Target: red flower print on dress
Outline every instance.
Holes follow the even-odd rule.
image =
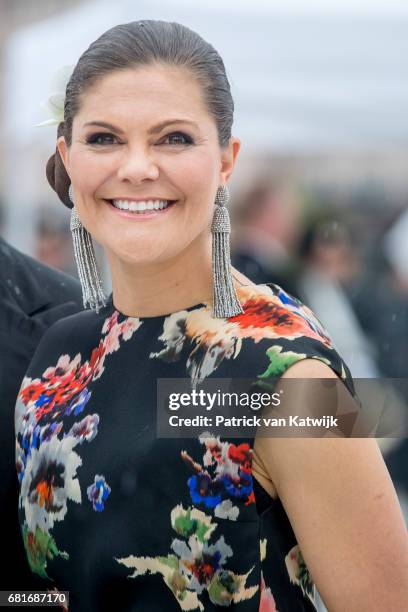
[[[47,368],[41,379],[25,379],[19,396],[24,405],[31,407],[34,411],[37,422],[47,415],[54,419],[68,409],[68,403],[83,392],[91,382],[97,380],[102,374],[104,370],[104,363],[106,356],[120,349],[119,339],[123,335],[127,341],[142,323],[138,318],[126,318],[122,323],[118,323],[118,312],[116,311],[105,322],[102,328],[102,334],[106,334],[97,347],[92,350],[90,358],[82,363],[80,353],[71,360],[69,355],[62,355],[58,360],[57,365]]]
[[[274,290],[266,285],[262,286],[242,286],[237,288],[237,294],[244,308],[244,313],[229,318],[221,319],[213,318],[209,307],[205,306],[190,311],[186,310],[175,313],[165,318],[162,334],[157,338],[165,344],[164,348],[150,354],[150,358],[157,358],[167,362],[178,361],[183,349],[186,345],[191,347],[186,363],[186,370],[190,377],[193,389],[202,380],[212,374],[225,359],[234,359],[239,355],[243,340],[250,338],[256,343],[266,339],[277,339],[294,340],[301,337],[306,337],[317,340],[329,348],[333,348],[331,340],[323,326],[310,309],[276,286]]]
[[[236,334],[244,338],[251,337],[256,342],[265,338],[285,338],[291,340],[303,336],[315,339],[323,343],[330,348],[332,344],[331,340],[323,326],[310,309],[299,301],[292,298],[280,289],[278,296],[269,287],[264,287],[264,292],[258,287],[248,286],[241,288],[241,299],[243,303],[244,313],[228,318],[229,324],[237,324],[239,329]]]

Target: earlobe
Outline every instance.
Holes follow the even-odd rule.
[[[240,148],[241,142],[237,137],[231,137],[229,142],[227,146],[223,152],[221,158],[221,170],[220,174],[223,182],[226,183],[233,171]]]
[[[68,174],[69,176],[69,168],[68,149],[65,140],[63,136],[59,137],[57,141],[56,147],[63,163]]]

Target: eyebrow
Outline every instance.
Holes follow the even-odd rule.
[[[153,127],[148,130],[149,135],[153,134],[157,134],[169,125],[180,124],[189,124],[195,127],[198,127],[196,123],[192,121],[185,119],[171,119],[162,122]],[[83,127],[92,126],[105,127],[103,128],[109,129],[118,133],[123,134],[123,130],[117,127],[112,124],[102,121],[92,121],[84,124],[83,123]]]

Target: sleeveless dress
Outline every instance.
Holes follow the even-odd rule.
[[[152,317],[128,317],[116,310],[111,299],[101,312],[84,311],[61,320],[46,331],[23,381],[16,405],[16,460],[19,485],[19,520],[30,570],[43,579],[44,588],[70,592],[70,611],[124,610],[148,612],[231,609],[240,612],[290,612],[315,610],[313,582],[280,499],[273,499],[252,474],[253,439],[228,439],[205,432],[196,438],[159,438],[156,433],[156,382],[158,378],[190,378],[192,385],[205,378],[241,377],[276,382],[289,366],[304,358],[317,358],[331,367],[354,397],[353,379],[323,326],[310,309],[274,283],[241,287],[236,290],[246,312],[228,319],[213,319],[210,305],[199,304],[171,314]]]

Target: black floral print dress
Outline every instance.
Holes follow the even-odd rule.
[[[19,513],[22,536],[30,569],[44,580],[44,589],[70,591],[70,611],[119,610],[148,612],[233,609],[242,612],[303,611],[314,610],[314,585],[281,502],[271,498],[251,473],[253,440],[221,438],[208,432],[193,439],[161,439],[156,432],[156,379],[190,377],[192,385],[209,377],[250,377],[277,380],[293,362],[314,357],[329,365],[354,395],[353,379],[324,328],[311,310],[275,284],[242,286],[237,290],[245,313],[226,319],[212,318],[210,305],[200,304],[168,315],[140,318],[127,317],[115,309],[112,300],[97,314],[88,310],[66,318],[52,326],[41,341],[21,386],[16,407],[16,463],[20,489]]]

